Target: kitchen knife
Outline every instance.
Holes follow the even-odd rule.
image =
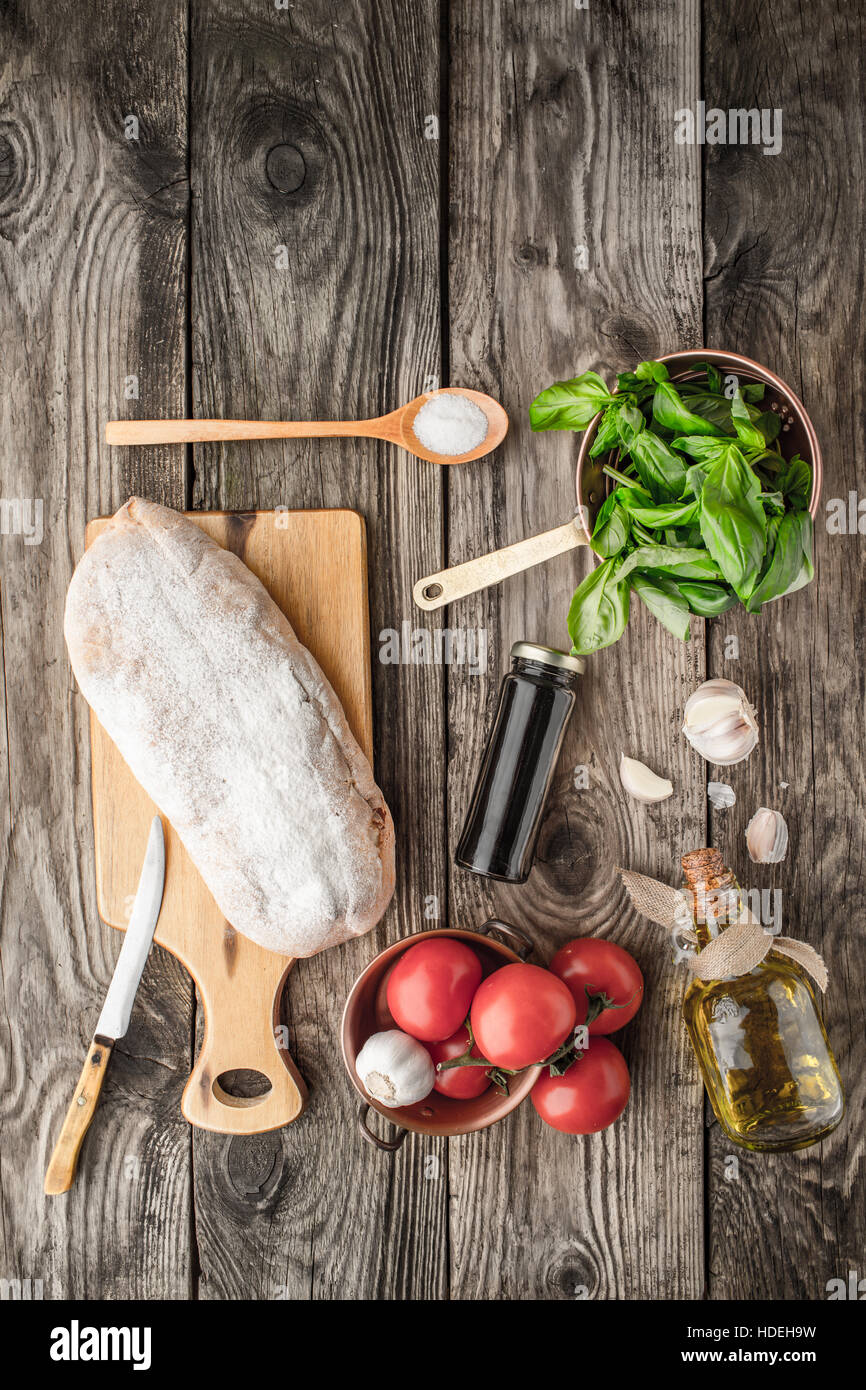
[[[69,1190],[74,1179],[80,1149],[94,1114],[113,1047],[117,1039],[126,1033],[136,992],[152,942],[161,907],[165,875],[165,844],[161,819],[156,815],[152,823],[144,862],[129,922],[115,969],[82,1072],[46,1173],[44,1188],[46,1195],[56,1195]]]

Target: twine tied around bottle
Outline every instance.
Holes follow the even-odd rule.
[[[689,968],[697,978],[706,981],[748,974],[773,950],[793,960],[808,972],[822,991],[827,991],[828,972],[822,956],[807,943],[767,932],[748,907],[740,903],[738,916],[701,950],[686,951],[684,955]],[[633,871],[618,869],[624,885],[635,908],[650,920],[677,934],[675,940],[697,948],[699,944],[687,892]]]

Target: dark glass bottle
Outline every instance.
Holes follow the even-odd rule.
[[[479,874],[509,882],[524,883],[530,874],[543,811],[564,736],[576,699],[576,680],[585,667],[582,659],[556,650],[520,641],[511,648],[511,669],[502,682],[496,714],[487,742],[454,862]]]

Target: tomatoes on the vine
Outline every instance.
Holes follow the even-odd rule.
[[[484,1093],[490,1087],[491,1079],[483,1066],[466,1065],[437,1072],[433,1088],[441,1094],[456,1099],[473,1099]],[[443,1041],[425,1044],[434,1065],[463,1056],[469,1047],[469,1031],[464,1023],[448,1038]],[[479,1060],[482,1056],[476,1044],[472,1048],[470,1056]]]
[[[550,971],[531,964],[513,963],[498,969],[480,985],[472,1002],[471,1023],[475,1039],[482,1055],[497,1067],[515,1070],[544,1061],[558,1049],[573,1030],[576,1019],[575,1003],[568,988]]]
[[[633,957],[621,947],[610,941],[598,938],[579,938],[569,942],[557,952],[550,964],[550,970],[563,981],[573,995],[577,1011],[577,1024],[586,1023],[589,1011],[588,1032],[592,1036],[614,1033],[631,1020],[639,1009],[643,996],[644,983],[641,971]]]
[[[626,1062],[616,1046],[605,1037],[592,1038],[587,1050],[572,1063],[562,1076],[552,1076],[546,1068],[531,1091],[532,1103],[543,1121],[559,1131],[571,1134],[584,1135],[598,1132],[610,1126],[625,1109],[630,1093],[630,1078]]]
[[[450,937],[432,937],[411,947],[400,956],[389,977],[386,991],[389,1011],[399,1028],[423,1042],[438,1042],[449,1038],[465,1020],[482,976],[481,960],[465,943]]]

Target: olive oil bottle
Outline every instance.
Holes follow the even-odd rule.
[[[686,989],[682,1012],[715,1114],[729,1139],[749,1149],[760,1151],[797,1150],[817,1142],[835,1129],[845,1112],[842,1085],[808,977],[794,961],[771,949],[762,962],[745,975],[710,981],[693,980]],[[700,951],[718,932],[739,919],[740,889],[716,850],[702,848],[682,857],[686,895],[691,897]]]

